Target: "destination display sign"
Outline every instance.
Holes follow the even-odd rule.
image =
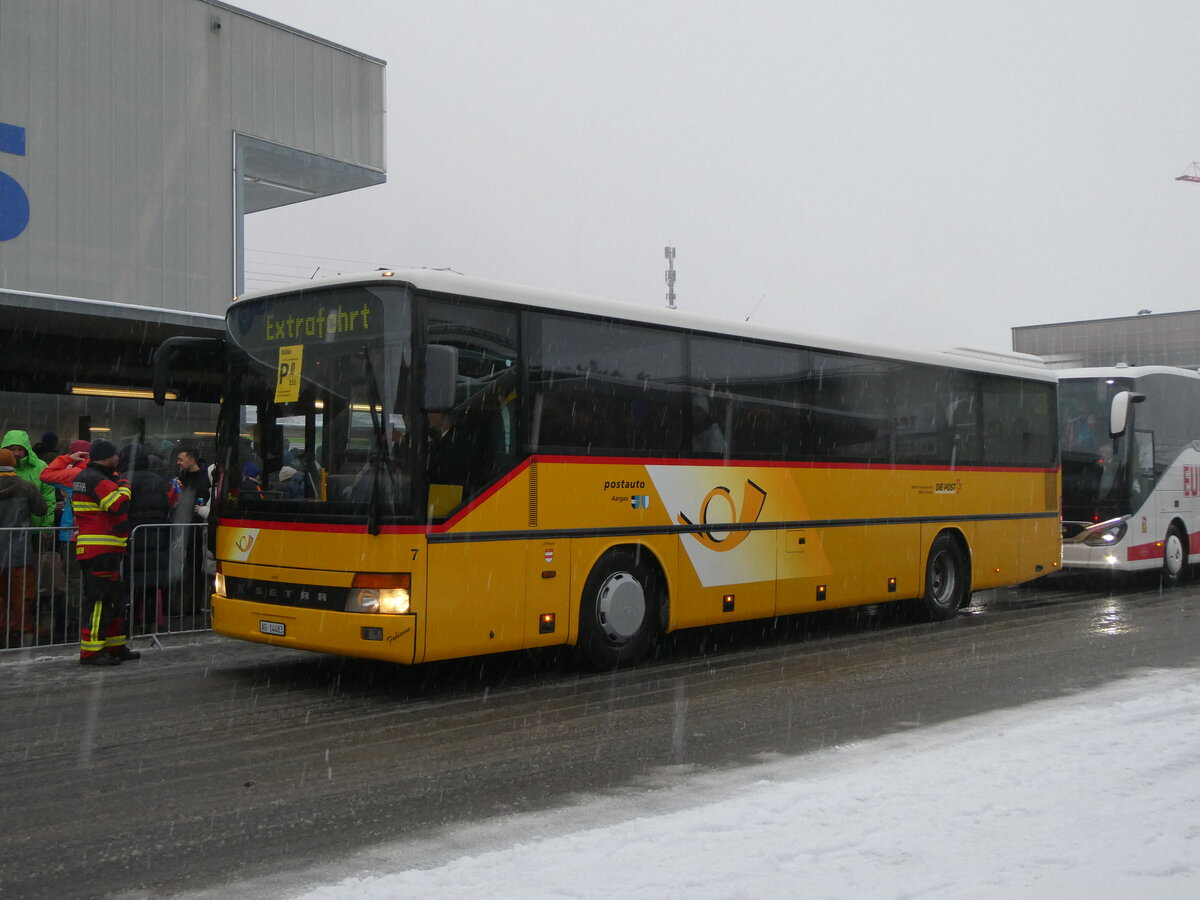
[[[248,302],[229,311],[230,334],[238,344],[251,351],[269,348],[296,347],[367,341],[384,333],[383,303],[375,293],[361,288],[349,290],[312,292],[304,295],[293,295]]]
[[[339,304],[328,309],[323,305],[309,315],[305,311],[267,312],[263,317],[264,343],[322,342],[370,334],[372,330],[371,318],[375,311],[364,301],[361,305],[345,307]],[[375,331],[379,330],[377,321]]]

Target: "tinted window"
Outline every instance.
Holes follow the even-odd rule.
[[[986,375],[981,377],[982,461],[986,465],[1009,466],[1052,466],[1057,458],[1057,430],[1054,386],[1046,383],[1030,382],[999,376]]]
[[[510,468],[516,459],[518,376],[518,317],[515,311],[461,302],[430,301],[425,307],[425,336],[428,344],[454,348],[456,364],[453,408],[425,413],[425,460],[429,488],[427,508],[435,519],[449,514]]]
[[[802,385],[810,375],[808,352],[799,349],[757,344],[738,340],[696,336],[691,340],[690,446],[696,454],[751,459],[788,459],[799,453],[809,425],[805,413],[796,406]]]
[[[896,459],[901,464],[950,466],[976,464],[980,461],[979,432],[978,376],[954,370],[910,364],[898,367],[895,385],[895,415]]]
[[[893,458],[895,380],[902,364],[876,359],[824,352],[813,352],[813,371],[804,384],[801,399],[810,424],[810,432],[805,445],[806,454],[821,459],[862,462],[888,462]]]
[[[535,449],[591,453],[679,455],[683,448],[685,403],[684,372],[684,339],[681,333],[629,325],[610,321],[530,314],[530,386],[533,393],[531,412],[531,443]]]

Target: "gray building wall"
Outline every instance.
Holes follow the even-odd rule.
[[[1200,310],[1174,313],[1151,314],[1076,322],[1017,327],[1012,328],[1013,351],[1037,355],[1057,368],[1108,366],[1123,362],[1132,365],[1165,365],[1200,369]]]
[[[9,180],[0,186],[1,214],[12,232],[14,182],[28,199],[28,224],[9,238],[0,227],[0,288],[90,298],[205,313],[222,313],[241,281],[241,214],[382,182],[385,177],[384,62],[210,0],[0,0],[0,172]]]

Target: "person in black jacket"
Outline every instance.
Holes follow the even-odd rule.
[[[118,467],[129,482],[131,493],[128,515],[130,535],[125,582],[130,585],[133,602],[132,623],[143,632],[154,632],[161,610],[162,590],[167,587],[169,578],[171,505],[168,496],[167,482],[153,466],[146,448],[139,444],[130,444],[122,448]]]

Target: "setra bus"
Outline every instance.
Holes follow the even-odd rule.
[[[638,660],[658,636],[678,628],[917,598],[934,620],[953,617],[975,590],[1019,583],[1048,573],[1059,565],[1059,477],[1055,375],[1025,358],[902,350],[801,336],[770,328],[469,278],[445,271],[409,270],[315,282],[240,297],[227,313],[227,387],[219,427],[213,628],[223,635],[287,647],[410,663],[560,644],[574,645],[585,662],[604,669]]]
[[[1173,585],[1185,579],[1200,544],[1200,374],[1184,369],[1164,366],[1120,367],[1059,370],[1059,397],[1063,506],[1063,568],[1132,572],[1160,570],[1164,581]]]

